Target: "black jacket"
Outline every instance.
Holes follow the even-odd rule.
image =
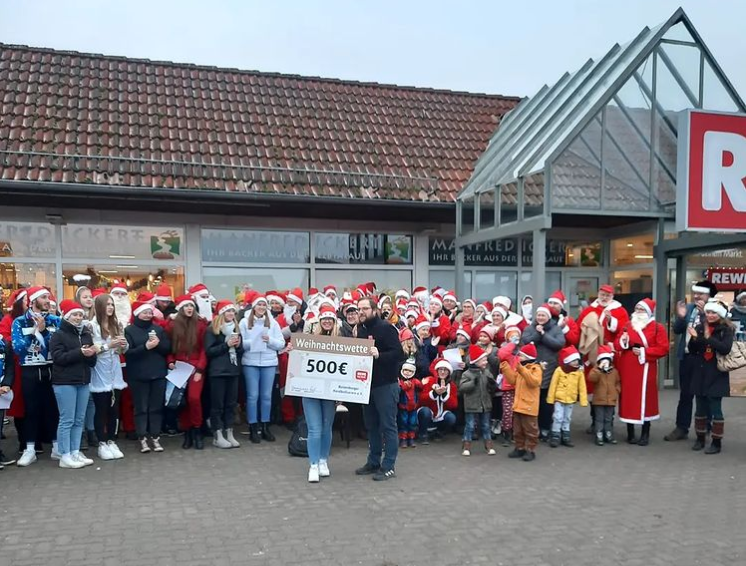
[[[721,397],[730,396],[729,372],[720,372],[717,368],[717,354],[726,354],[730,352],[733,342],[734,331],[730,326],[723,324],[718,324],[709,338],[704,338],[704,329],[702,325],[696,327],[698,337],[690,339],[689,346],[690,358],[688,368],[691,373],[691,392],[698,396]],[[709,351],[712,355],[709,360],[705,359],[705,354]]]
[[[358,326],[358,338],[366,339],[372,336],[375,346],[379,352],[379,357],[373,360],[373,372],[371,385],[373,388],[398,382],[399,368],[406,357],[399,341],[398,332],[394,326],[378,317],[375,317]]]
[[[146,322],[136,318],[133,323],[126,327],[125,334],[129,347],[125,355],[127,366],[127,380],[149,381],[165,377],[167,372],[167,356],[171,351],[171,345],[169,337],[163,329],[150,321]],[[160,341],[157,347],[148,350],[145,345],[149,338],[149,333],[153,329]]]
[[[97,355],[88,357],[84,356],[81,350],[81,346],[93,346],[93,338],[89,329],[86,325],[81,332],[68,321],[63,319],[57,332],[53,333],[50,341],[49,350],[52,361],[52,385],[86,385],[90,383],[91,368],[96,364]]]
[[[229,348],[222,333],[215,335],[210,327],[205,332],[205,351],[208,361],[207,372],[210,378],[220,378],[239,377],[242,375],[241,360],[243,353],[243,348],[242,341],[239,339],[239,345],[235,347],[237,364],[235,365],[231,363]],[[236,331],[238,331],[238,325],[236,325]]]
[[[437,347],[432,345],[430,336],[423,341],[420,340],[419,337],[415,336],[415,342],[417,345],[417,352],[415,357],[416,373],[415,377],[419,379],[423,379],[431,375],[430,367],[432,363],[436,358],[438,354],[438,350]]]
[[[4,339],[0,336],[0,386],[12,387],[14,382],[15,372],[15,365],[14,352],[9,342],[7,344]]]

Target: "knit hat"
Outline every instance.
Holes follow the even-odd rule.
[[[46,287],[40,286],[33,286],[28,289],[27,294],[29,304],[34,302],[37,299],[42,297],[46,295],[51,296],[51,292]]]
[[[470,345],[468,350],[469,360],[470,363],[473,364],[480,360],[489,354],[481,347],[477,345]]]
[[[712,312],[717,314],[723,319],[727,318],[728,312],[726,305],[717,299],[709,299],[704,308],[705,312]]]
[[[735,297],[735,301],[738,302],[743,298],[746,297],[746,291],[742,291]]]
[[[436,362],[435,366],[435,370],[437,373],[437,370],[442,368],[447,369],[451,374],[453,371],[453,369],[449,361],[448,361],[444,359],[441,359]]]
[[[545,303],[540,306],[536,309],[536,315],[540,312],[544,312],[547,316],[551,318],[552,314],[550,305]]]
[[[73,314],[77,313],[84,314],[84,311],[81,305],[73,300],[67,299],[62,301],[59,306],[62,313],[62,315],[65,320],[69,320],[69,317]]]
[[[692,289],[693,292],[703,293],[709,295],[709,297],[714,297],[717,293],[717,289],[716,285],[711,282],[707,280],[703,280],[693,284]]]
[[[319,320],[330,319],[336,319],[337,317],[336,310],[331,306],[327,305],[323,305],[319,312]]]
[[[415,323],[415,327],[418,331],[421,328],[426,326],[429,327],[431,326],[431,322],[424,315],[420,315],[416,320]]]
[[[292,301],[298,304],[298,305],[302,305],[304,299],[303,292],[301,288],[295,288],[289,292],[288,292],[287,296],[287,300]]]
[[[217,303],[216,308],[217,314],[218,316],[223,315],[226,311],[231,310],[237,310],[235,305],[229,300],[222,300]]]
[[[150,303],[141,301],[136,301],[133,305],[132,312],[132,316],[136,317],[140,314],[146,310],[150,310],[153,311],[154,307]]]
[[[191,295],[183,295],[176,298],[175,302],[175,306],[176,310],[180,310],[185,307],[190,305],[194,308],[196,306],[194,301]]]
[[[614,353],[610,346],[602,345],[598,347],[597,360],[597,364],[604,359],[613,360],[614,357]]]
[[[648,315],[652,317],[655,311],[656,306],[656,302],[654,300],[649,298],[645,298],[637,303],[636,307],[640,306],[644,308]]]
[[[407,340],[411,340],[415,337],[410,329],[405,327],[406,328],[402,328],[399,332],[399,342],[403,342]]]
[[[569,347],[562,348],[559,353],[559,358],[562,364],[567,365],[574,361],[580,361],[581,357],[579,351],[573,346],[567,346]]]
[[[538,355],[537,349],[534,343],[531,342],[521,347],[519,353],[526,358],[530,360],[535,360]]]
[[[416,366],[415,359],[412,357],[408,357],[402,365],[401,369],[402,371],[406,369],[407,369],[413,372],[416,372]]]
[[[495,337],[497,328],[491,325],[484,325],[479,331],[480,335],[482,333],[486,334],[489,338],[492,341]]]
[[[169,302],[173,300],[173,293],[171,287],[164,283],[156,289],[155,295],[155,299],[159,301],[169,301]]]

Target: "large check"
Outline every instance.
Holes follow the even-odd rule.
[[[285,395],[351,402],[366,404],[369,402],[373,359],[371,351],[373,341],[360,339],[303,334],[293,334],[291,338],[292,348],[289,357]]]

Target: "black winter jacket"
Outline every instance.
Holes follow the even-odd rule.
[[[242,373],[241,359],[243,354],[243,347],[242,340],[239,340],[239,344],[235,347],[237,364],[231,363],[229,348],[225,340],[226,336],[221,333],[217,335],[212,331],[212,328],[208,328],[205,332],[205,352],[208,360],[207,373],[210,378],[221,378],[240,377]],[[236,324],[236,332],[239,328]]]
[[[63,319],[57,332],[53,333],[50,341],[49,350],[52,361],[52,385],[86,385],[90,383],[91,368],[96,364],[96,355],[88,357],[84,356],[81,350],[81,346],[93,346],[93,336],[86,325],[80,333],[77,328],[67,321]]]
[[[717,354],[728,354],[732,348],[734,332],[732,328],[725,324],[718,324],[709,338],[704,338],[704,329],[702,325],[696,327],[698,337],[690,339],[689,346],[690,359],[688,367],[691,372],[691,391],[694,395],[714,397],[729,397],[730,391],[729,373],[717,370]],[[704,359],[708,349],[712,355],[709,360]]]
[[[7,344],[4,339],[0,336],[0,386],[12,387],[14,382],[15,372],[15,362],[13,349],[9,342]]]
[[[126,327],[125,334],[129,347],[125,355],[127,366],[127,380],[148,381],[166,377],[167,372],[167,357],[171,350],[171,342],[164,329],[150,321],[145,321],[135,318],[133,323]],[[148,350],[145,346],[149,338],[149,333],[152,329],[161,342],[155,348]]]
[[[366,339],[370,337],[374,338],[374,345],[379,351],[379,357],[373,360],[373,372],[371,385],[373,388],[398,382],[399,368],[406,357],[399,341],[398,332],[394,326],[378,317],[375,317],[358,326],[358,338]]]

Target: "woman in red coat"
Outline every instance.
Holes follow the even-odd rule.
[[[423,389],[420,398],[420,406],[417,412],[419,427],[419,439],[422,444],[429,444],[429,430],[436,430],[439,434],[448,432],[455,426],[456,422],[455,412],[458,407],[458,394],[456,384],[452,379],[453,368],[447,360],[441,358],[434,363],[435,374],[422,380]]]
[[[617,365],[621,378],[621,389],[619,405],[619,415],[621,420],[627,424],[628,443],[646,446],[649,442],[650,421],[660,419],[658,397],[657,368],[657,360],[667,355],[669,350],[669,340],[665,328],[654,320],[655,302],[651,299],[644,299],[637,304],[629,322],[625,325],[614,344],[616,352],[620,352]],[[642,424],[642,431],[639,440],[634,437],[634,424]]]
[[[26,438],[24,432],[25,405],[20,374],[20,364],[18,358],[13,353],[11,344],[12,340],[11,332],[13,320],[24,314],[25,309],[26,289],[20,289],[11,294],[9,302],[11,309],[9,314],[4,317],[0,314],[0,334],[6,345],[6,365],[10,359],[14,366],[12,372],[6,367],[6,376],[13,375],[11,388],[14,395],[13,400],[5,416],[13,418],[19,441],[20,451],[26,448]],[[6,458],[0,449],[0,464],[9,465],[15,462],[15,458]]]
[[[204,447],[201,431],[203,420],[201,397],[204,385],[204,374],[207,362],[204,346],[204,336],[207,324],[197,315],[195,301],[188,295],[183,295],[175,300],[177,312],[174,318],[168,321],[166,330],[171,340],[172,352],[168,357],[169,369],[173,369],[177,360],[194,366],[195,370],[188,381],[186,395],[187,405],[180,415],[180,425],[185,430],[182,448],[187,449],[193,447],[200,450]]]

